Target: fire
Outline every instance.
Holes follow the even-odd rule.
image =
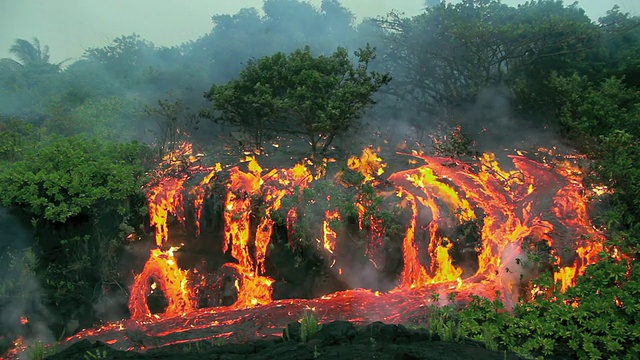
[[[384,255],[382,251],[384,245],[385,229],[383,225],[382,219],[377,219],[374,215],[370,214],[368,215],[369,225],[369,240],[366,245],[366,255],[368,256],[369,260],[376,268],[380,267],[382,261],[384,261]],[[358,227],[360,231],[365,231],[365,218],[367,215],[367,209],[361,199],[356,205],[358,209]],[[372,204],[367,203],[368,207]]]
[[[331,220],[340,220],[340,213],[336,210],[326,210],[325,213],[325,217],[323,223],[323,246],[329,253],[333,254],[336,246],[337,234],[330,226]]]
[[[238,263],[225,265],[234,268],[239,277],[236,283],[238,298],[232,307],[239,308],[268,304],[271,300],[271,287],[273,280],[265,276],[264,262],[274,223],[270,216],[272,212],[280,209],[282,197],[292,195],[295,189],[304,189],[313,178],[307,167],[302,164],[287,169],[264,171],[253,156],[247,156],[244,161],[248,171],[243,171],[237,166],[228,170],[229,179],[224,207],[224,238],[222,251],[230,253]],[[183,144],[163,159],[165,169],[156,185],[152,185],[148,196],[151,225],[156,229],[156,245],[160,247],[166,243],[169,236],[167,223],[169,214],[175,215],[180,221],[184,221],[184,193],[189,176],[198,173],[206,173],[202,180],[188,191],[193,200],[195,211],[196,235],[200,234],[200,223],[207,187],[216,174],[223,170],[219,163],[209,169],[195,164],[199,157],[191,155],[191,145]],[[158,286],[169,303],[165,313],[153,317],[160,318],[179,316],[194,309],[194,294],[187,281],[189,273],[179,268],[173,254],[176,248],[165,251],[154,249],[142,272],[136,276],[132,289],[129,307],[133,319],[145,319],[151,316],[147,303],[147,295]],[[264,199],[264,214],[255,233],[251,235],[252,198]],[[288,224],[295,225],[295,208],[288,213]],[[175,168],[180,164],[180,169]]]
[[[442,244],[438,245],[436,251],[436,265],[437,270],[436,274],[432,280],[432,282],[444,282],[449,281],[458,280],[462,274],[462,270],[452,264],[451,258],[449,252],[453,245],[448,239],[444,239]]]
[[[150,219],[150,225],[155,227],[156,237],[156,245],[161,246],[168,240],[168,228],[167,223],[169,214],[178,215],[181,219],[182,207],[182,198],[181,193],[184,183],[188,178],[184,175],[178,178],[169,178],[165,179],[152,188],[149,194],[148,199]]]
[[[574,281],[576,274],[577,268],[570,266],[562,267],[554,274],[554,282],[558,283],[559,281],[561,284],[561,291],[566,291],[569,287],[574,285]]]
[[[352,156],[348,161],[347,165],[349,169],[359,172],[364,176],[364,181],[367,182],[371,181],[380,176],[384,173],[384,168],[387,166],[371,147],[366,147],[363,151],[360,157]]]
[[[126,348],[137,346],[113,335],[130,326],[144,326],[147,333],[163,335],[215,326],[221,329],[216,334],[231,334],[238,322],[262,317],[266,319],[261,331],[274,333],[278,319],[296,315],[306,306],[316,308],[323,321],[336,312],[353,322],[378,321],[397,322],[404,320],[432,293],[444,295],[454,290],[460,300],[474,294],[492,298],[497,290],[514,299],[520,289],[508,280],[518,257],[526,256],[525,238],[548,243],[558,269],[554,277],[562,291],[574,285],[576,277],[584,273],[588,265],[597,262],[604,238],[589,222],[581,171],[572,163],[541,163],[521,154],[509,156],[514,168],[508,171],[500,167],[494,154],[485,154],[473,165],[418,153],[406,154],[413,168],[385,175],[387,166],[371,147],[364,149],[360,157],[350,157],[347,166],[363,175],[363,185],[374,187],[376,194],[387,200],[397,201],[408,219],[402,239],[402,268],[393,291],[345,290],[310,300],[293,299],[276,301],[272,300],[274,280],[267,275],[265,263],[274,228],[273,214],[283,208],[283,198],[299,195],[322,173],[305,162],[286,169],[264,169],[253,156],[247,156],[241,165],[225,168],[220,164],[207,168],[199,164],[200,154],[194,155],[190,144],[184,143],[164,158],[161,171],[148,186],[150,226],[154,227],[156,248],[152,249],[148,260],[131,287],[129,306],[132,319],[129,323],[103,327],[105,341],[113,341],[114,346]],[[170,246],[169,223],[171,215],[184,224],[186,202],[192,201],[197,236],[200,232],[203,207],[214,181],[224,180],[222,248],[210,250],[228,253],[235,260],[221,266],[234,272],[233,289],[238,299],[229,307],[199,310],[190,276],[197,273],[181,269],[175,256],[178,248]],[[381,207],[363,197],[356,199],[358,227],[368,238],[364,248],[366,256],[379,269],[385,257],[385,225],[375,214]],[[472,222],[479,226],[479,244],[473,255],[478,261],[472,266],[458,263],[456,252],[460,240],[446,231]],[[331,225],[342,217],[336,208],[325,209],[320,249],[332,255],[326,266],[333,266],[343,240]],[[153,292],[163,292],[168,306],[161,314],[152,314],[146,299]],[[286,224],[290,245],[295,244],[294,231],[299,215],[294,205],[286,211]],[[94,330],[75,335],[74,340],[99,333]],[[343,263],[334,272],[340,275],[350,271]],[[544,290],[533,287],[530,294],[537,295]],[[153,330],[153,324],[166,324],[158,330]]]
[[[164,158],[159,170],[147,187],[150,226],[154,227],[156,248],[151,250],[148,261],[134,279],[129,304],[132,319],[81,332],[69,338],[67,342],[93,337],[121,349],[142,349],[123,334],[125,329],[137,328],[149,336],[158,336],[166,344],[184,342],[171,335],[215,328],[212,334],[200,337],[189,333],[189,339],[209,339],[227,337],[239,333],[243,336],[281,335],[282,327],[306,308],[314,309],[321,322],[337,317],[358,323],[374,321],[403,322],[420,311],[425,299],[434,294],[445,295],[455,290],[457,299],[468,299],[472,294],[493,298],[498,289],[505,297],[507,306],[513,303],[521,291],[509,273],[519,272],[517,259],[527,255],[527,239],[547,244],[556,269],[554,280],[561,291],[575,285],[575,279],[597,260],[604,249],[604,236],[589,223],[586,197],[611,193],[606,187],[583,188],[583,173],[577,165],[578,156],[562,162],[532,160],[523,151],[509,157],[513,170],[503,170],[494,154],[485,154],[472,164],[417,153],[405,154],[413,168],[386,175],[387,166],[372,148],[365,148],[361,155],[349,158],[347,166],[363,175],[363,185],[374,187],[377,196],[398,202],[407,218],[401,243],[402,267],[394,289],[390,291],[354,289],[327,294],[316,299],[272,300],[274,279],[268,277],[265,263],[275,224],[272,215],[283,208],[283,199],[299,194],[327,171],[326,165],[334,160],[325,159],[318,169],[313,162],[282,169],[263,169],[251,152],[240,165],[225,168],[220,164],[210,167],[199,165],[201,154],[194,154],[191,144],[183,143]],[[196,236],[200,236],[203,208],[215,180],[224,180],[222,248],[210,250],[228,253],[235,260],[221,266],[234,274],[231,290],[236,291],[237,299],[231,306],[199,309],[191,274],[200,280],[207,274],[181,269],[176,258],[177,247],[172,247],[169,231],[171,215],[184,224],[187,218],[187,205],[193,205]],[[378,270],[385,259],[385,223],[374,214],[381,208],[362,196],[355,203],[358,213],[357,226],[368,238],[364,248],[365,254]],[[336,208],[325,209],[320,250],[332,255],[328,263],[340,277],[351,270],[343,264],[335,265],[343,240],[331,225],[342,217]],[[455,255],[461,240],[446,231],[473,222],[479,225],[479,240],[473,254],[478,264],[465,264]],[[153,314],[146,300],[152,292],[162,292],[168,306],[159,314]],[[293,245],[298,212],[294,205],[285,212],[289,244]],[[530,291],[531,296],[542,294],[547,290],[534,286]],[[617,259],[624,257],[614,248],[611,256]],[[577,307],[581,299],[572,299],[568,304]],[[27,325],[28,319],[22,316],[21,323]],[[616,297],[616,306],[625,305]]]

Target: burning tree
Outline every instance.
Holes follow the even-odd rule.
[[[202,115],[211,119],[239,126],[253,134],[255,145],[260,148],[266,134],[273,133],[286,133],[304,138],[310,145],[312,158],[325,154],[336,136],[343,133],[356,126],[367,106],[376,103],[371,96],[391,80],[390,75],[368,70],[369,64],[375,57],[375,49],[368,45],[354,52],[358,60],[358,66],[354,67],[345,48],[339,48],[330,56],[313,56],[309,46],[287,55],[281,52],[256,60],[251,60],[237,78],[224,85],[213,85],[205,97],[212,102],[212,108],[203,110]]]

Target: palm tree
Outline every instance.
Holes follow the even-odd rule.
[[[47,76],[58,74],[61,72],[61,65],[65,62],[57,63],[50,63],[49,46],[41,46],[40,41],[34,37],[31,42],[23,39],[16,39],[14,43],[9,50],[15,59],[8,58],[0,59],[0,83],[10,83],[12,87],[16,87],[31,89],[46,81]]]
[[[20,63],[24,66],[40,64],[49,64],[49,47],[47,46],[41,47],[38,38],[34,37],[31,42],[23,39],[16,39],[14,44],[11,47],[9,51],[18,58]]]

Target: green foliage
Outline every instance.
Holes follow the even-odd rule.
[[[358,66],[354,67],[345,48],[339,48],[330,56],[314,56],[309,47],[299,49],[288,55],[280,52],[257,60],[250,60],[237,78],[224,85],[213,85],[211,89],[205,96],[212,102],[213,108],[203,111],[202,115],[215,120],[240,126],[251,131],[255,137],[256,146],[261,147],[263,135],[270,133],[286,133],[303,136],[310,142],[312,159],[319,154],[325,154],[336,135],[342,134],[357,125],[359,120],[367,106],[374,103],[372,95],[391,80],[390,75],[367,71],[369,64],[375,57],[375,49],[368,46],[354,53],[358,60]]]
[[[376,189],[369,183],[356,182],[363,179],[361,174],[345,169],[341,178],[343,185],[334,181],[323,179],[315,181],[301,193],[297,192],[292,196],[284,197],[281,209],[272,214],[272,218],[283,226],[288,212],[292,207],[296,209],[297,217],[290,241],[291,245],[300,250],[309,246],[323,246],[315,241],[323,232],[322,228],[326,211],[337,211],[340,215],[340,219],[333,219],[329,224],[332,230],[340,234],[349,234],[349,236],[342,236],[341,239],[349,239],[363,245],[372,227],[372,218],[381,222],[380,226],[385,230],[386,239],[393,238],[402,232],[403,228],[398,218],[401,209],[397,207],[388,207],[383,204],[384,198],[376,193]],[[362,216],[363,229],[357,227],[360,217],[358,203],[365,207]]]
[[[86,51],[85,56],[89,59],[96,61],[102,64],[106,70],[120,80],[127,84],[133,84],[143,71],[153,64],[152,60],[154,55],[155,46],[150,42],[143,39],[136,34],[125,36],[121,36],[113,40],[112,44],[101,48],[91,48]]]
[[[186,353],[191,353],[196,352],[194,353],[199,353],[203,351],[203,343],[199,341],[195,341],[197,342],[192,342],[188,343],[183,346],[183,351]]]
[[[581,359],[637,358],[640,350],[636,345],[640,339],[640,329],[636,321],[640,305],[639,298],[640,288],[637,275],[627,276],[630,265],[632,274],[640,270],[637,264],[632,265],[626,262],[618,262],[605,258],[600,262],[589,267],[584,277],[579,278],[578,284],[564,293],[554,292],[538,296],[532,303],[524,302],[516,305],[512,315],[504,310],[504,305],[498,300],[493,301],[474,296],[471,303],[459,313],[460,325],[465,333],[472,337],[485,342],[490,347],[508,349],[517,353],[538,356],[546,356],[563,354]],[[546,283],[542,282],[542,288],[549,288]]]
[[[319,323],[312,310],[308,309],[304,311],[304,312],[302,317],[300,321],[301,326],[300,331],[301,341],[306,342],[312,337],[320,330],[321,326]]]
[[[10,117],[10,118],[0,120],[0,161],[15,161],[19,159],[25,151],[28,151],[36,147],[40,137],[40,131],[31,124],[25,121],[15,118]]]
[[[47,262],[42,264],[40,275],[43,279],[42,284],[49,295],[47,301],[55,306],[60,310],[67,310],[71,311],[80,304],[89,304],[97,300],[102,293],[95,293],[95,287],[98,283],[102,288],[119,287],[120,276],[117,271],[118,263],[124,243],[124,235],[108,239],[96,235],[92,236],[86,235],[60,240],[59,245],[59,250],[46,257],[41,255]]]
[[[460,325],[460,321],[456,312],[451,306],[438,307],[437,305],[430,305],[427,314],[428,328],[431,334],[437,335],[441,341],[452,342],[460,342],[466,335],[463,329]]]
[[[56,354],[57,350],[57,344],[50,345],[45,343],[41,341],[36,341],[36,342],[28,346],[25,351],[28,360],[42,360],[49,356]]]
[[[178,144],[178,140],[183,138],[184,129],[193,116],[186,114],[187,109],[182,101],[158,100],[158,107],[145,107],[145,113],[153,118],[157,126],[156,137],[159,158],[163,156],[167,153],[174,151]]]
[[[434,150],[436,156],[444,156],[454,158],[469,157],[473,155],[472,146],[473,146],[473,142],[462,130],[461,126],[456,126],[447,134],[441,137],[431,136]]]
[[[34,298],[38,295],[35,293],[40,289],[34,288],[33,282],[36,277],[35,271],[38,270],[39,260],[32,248],[16,249],[7,248],[0,255],[0,272],[2,275],[0,285],[0,309],[11,303],[19,304]]]
[[[557,108],[559,109],[558,118],[566,130],[582,135],[597,137],[609,134],[612,130],[629,131],[632,135],[640,136],[640,105],[638,101],[640,95],[637,90],[626,87],[620,79],[610,78],[596,85],[592,85],[587,77],[575,74],[569,77],[561,77],[554,73],[549,82],[556,93]]]
[[[401,105],[415,107],[421,116],[416,117],[415,125],[420,129],[428,126],[425,120],[446,116],[448,112],[466,103],[473,102],[483,89],[522,82],[521,88],[529,92],[552,69],[565,71],[580,54],[596,42],[595,27],[582,9],[572,5],[566,6],[560,1],[529,1],[515,8],[496,0],[466,0],[458,2],[444,2],[430,7],[422,14],[409,18],[393,13],[377,23],[385,30],[382,51],[388,68],[400,70],[389,90],[400,98]]]
[[[54,306],[58,313],[66,317],[90,307],[104,292],[98,290],[119,287],[122,280],[117,271],[117,264],[126,236],[122,231],[141,221],[140,210],[144,204],[144,195],[141,190],[145,180],[143,161],[148,151],[147,147],[137,143],[108,143],[82,137],[56,138],[40,144],[36,149],[25,151],[20,160],[8,164],[0,170],[0,196],[3,205],[19,209],[27,220],[31,218],[37,242],[34,246],[34,254],[38,261],[25,262],[36,276],[46,293],[45,303]],[[2,285],[11,287],[11,282],[6,282]]]
[[[43,127],[48,133],[68,136],[81,134],[98,138],[104,140],[121,142],[132,140],[140,130],[133,126],[130,120],[141,117],[141,105],[122,97],[114,97],[105,98],[85,101],[81,104],[68,110],[52,111],[53,115],[44,122]],[[67,97],[59,100],[62,106],[70,101]],[[54,99],[53,107],[57,106]]]
[[[575,75],[571,77],[553,77],[550,81],[551,86],[555,89],[558,95],[558,112],[561,123],[571,136],[578,139],[577,144],[595,161],[590,172],[590,181],[600,185],[604,185],[616,190],[610,195],[611,211],[605,215],[607,228],[611,231],[611,239],[626,239],[618,243],[626,253],[637,253],[640,243],[637,239],[640,232],[640,152],[637,145],[640,140],[640,90],[625,85],[620,79],[610,78],[594,84],[587,77]]]
[[[97,349],[94,351],[87,350],[84,355],[84,359],[86,360],[101,359],[106,359],[108,358],[108,354],[107,350],[103,349],[101,352],[99,349]]]
[[[392,95],[378,94],[385,102],[419,113],[410,120],[418,127],[430,129],[432,120],[444,120],[451,129],[451,111],[475,100],[482,89],[509,87],[521,112],[537,114],[550,106],[564,135],[593,160],[589,169],[590,181],[614,190],[601,201],[611,209],[600,218],[609,239],[601,262],[588,268],[586,275],[564,294],[554,292],[553,275],[544,272],[534,283],[546,292],[529,303],[517,304],[511,316],[500,302],[476,297],[458,314],[446,309],[430,309],[430,330],[448,342],[467,335],[484,342],[487,347],[540,357],[557,356],[569,358],[637,358],[640,354],[639,302],[640,204],[640,20],[615,7],[595,23],[577,6],[554,0],[530,1],[515,8],[496,0],[467,0],[435,4],[422,14],[407,19],[395,13],[375,27],[367,23],[354,30],[352,14],[333,0],[323,1],[320,10],[308,3],[291,0],[265,0],[263,11],[248,8],[234,15],[215,15],[213,30],[197,40],[172,48],[159,48],[135,35],[119,37],[106,47],[88,50],[85,58],[65,68],[49,62],[48,48],[37,41],[17,40],[9,50],[19,61],[0,59],[0,114],[21,114],[15,118],[3,115],[0,124],[0,199],[3,205],[20,209],[35,226],[39,242],[28,249],[12,249],[0,255],[4,276],[0,288],[0,304],[32,298],[26,283],[38,276],[52,305],[69,312],[94,301],[101,287],[119,286],[115,262],[124,242],[118,233],[142,222],[136,217],[143,206],[143,146],[136,144],[113,144],[76,137],[47,139],[51,134],[66,135],[82,134],[118,142],[139,135],[141,105],[131,101],[131,93],[151,104],[168,91],[179,88],[182,95],[174,102],[161,101],[152,113],[160,117],[158,139],[162,144],[173,144],[184,111],[211,81],[230,83],[213,86],[207,96],[214,106],[206,116],[246,128],[258,146],[274,131],[302,136],[311,144],[312,156],[326,152],[335,137],[356,127],[378,90],[389,81],[389,77],[372,70],[393,73],[395,80],[384,88]],[[315,182],[308,190],[284,200],[282,210],[271,215],[283,222],[289,208],[297,207],[296,246],[314,246],[327,210],[338,210],[342,218],[331,222],[332,229],[353,235],[358,216],[357,201],[365,206],[365,232],[372,218],[382,219],[388,234],[401,230],[396,209],[389,209],[371,184],[364,184],[361,174],[346,170],[341,179],[347,186],[324,180]],[[467,156],[471,141],[460,132],[435,148],[443,156]],[[376,41],[377,51],[370,47],[355,52],[355,59],[328,39],[340,38],[345,46],[358,35],[360,44]],[[533,243],[527,267],[550,262],[549,250]],[[470,222],[460,225],[461,238],[475,237],[482,225]],[[44,358],[45,346],[35,344],[32,358]],[[309,337],[317,321],[312,316],[303,323]],[[294,50],[311,43],[319,57],[306,48]],[[629,256],[633,261],[619,260],[621,253]],[[351,236],[352,241],[361,241],[364,236]],[[86,353],[92,359],[104,354]],[[241,63],[251,59],[241,73]],[[454,292],[446,300],[455,303]],[[378,53],[382,61],[371,62]]]
[[[132,198],[141,196],[141,186],[144,182],[143,169],[141,163],[141,156],[147,149],[139,143],[111,144],[77,137],[54,140],[27,155],[22,159],[0,169],[0,195],[3,205],[20,207],[38,220],[61,223],[79,215],[93,215],[106,207],[111,207],[123,216],[130,208]]]

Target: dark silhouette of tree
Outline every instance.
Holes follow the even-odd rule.
[[[20,63],[25,66],[36,64],[48,64],[50,59],[49,54],[49,47],[47,46],[42,47],[38,38],[34,37],[31,42],[23,39],[16,39],[14,44],[10,48],[10,53],[17,57]]]

